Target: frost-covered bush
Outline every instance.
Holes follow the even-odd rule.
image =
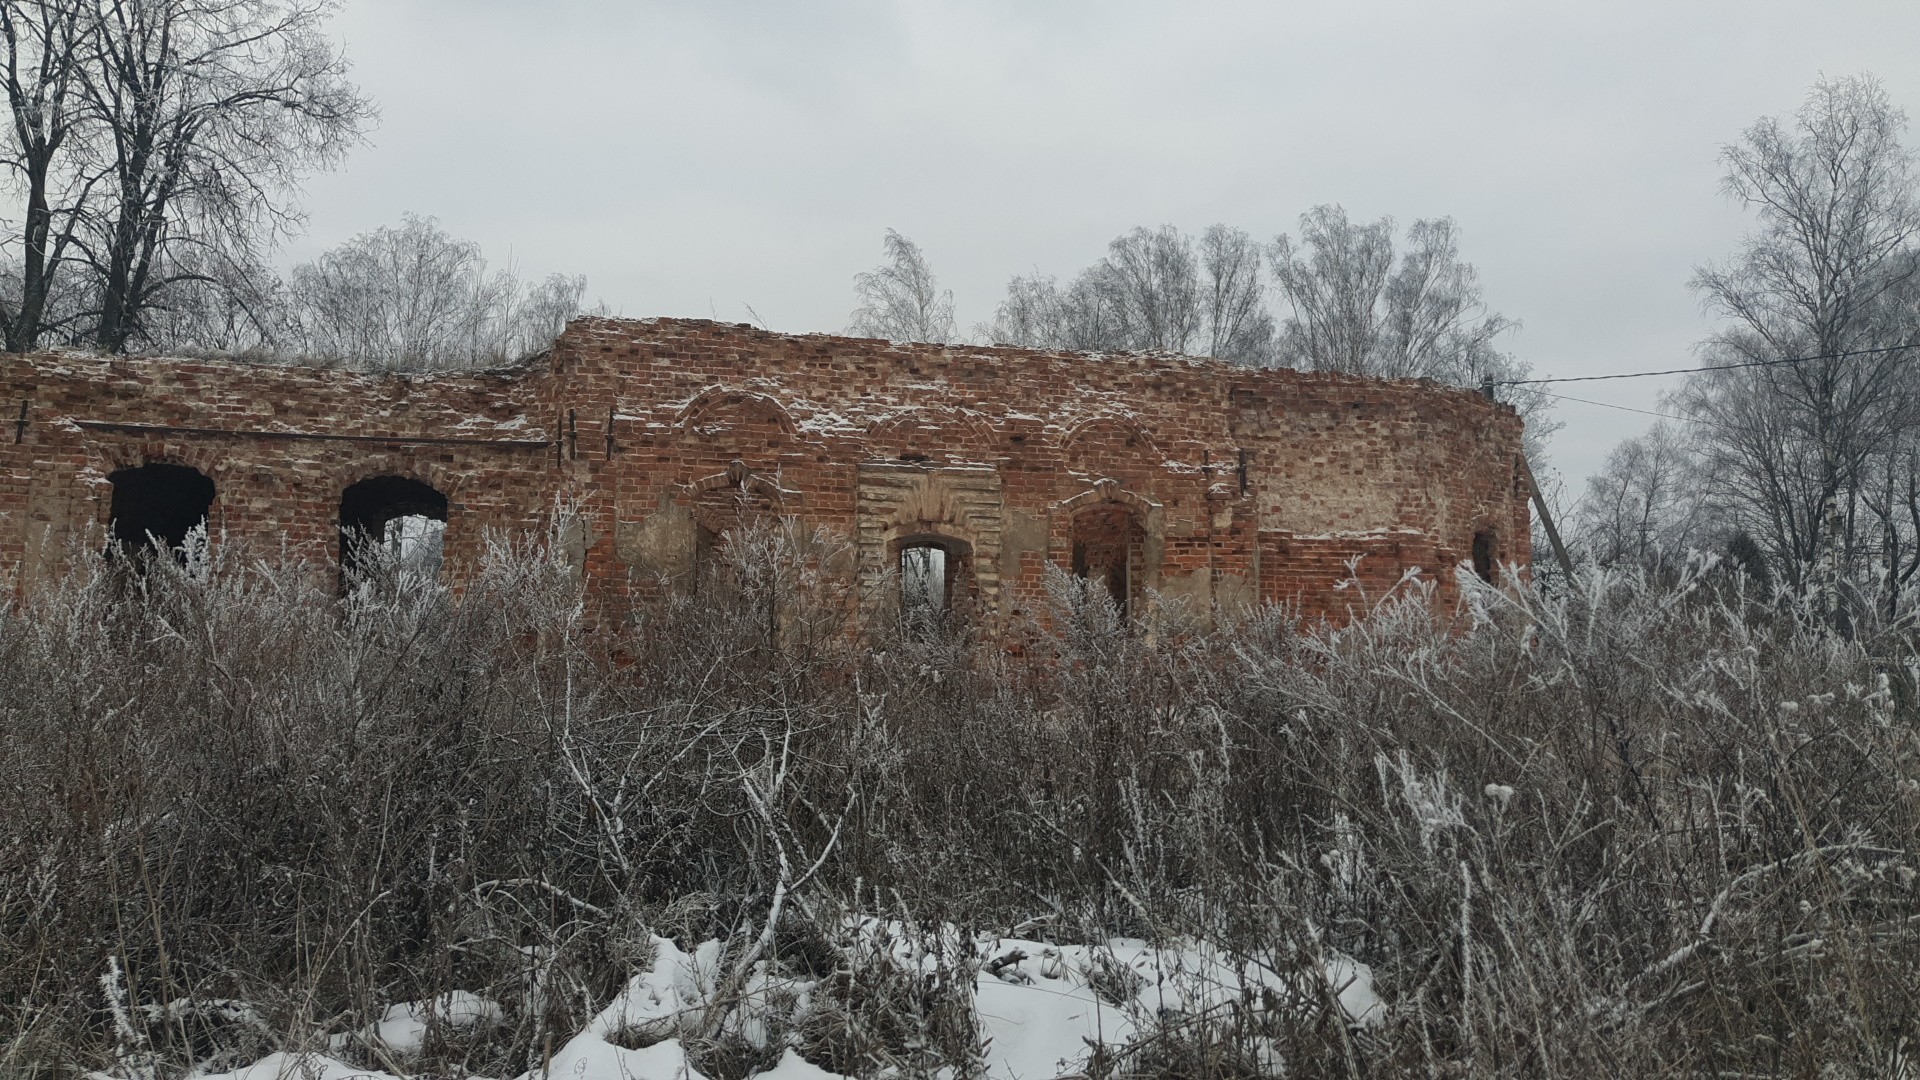
[[[1048,1068],[1107,1076],[1901,1075],[1920,1044],[1920,656],[1907,626],[1871,626],[1844,639],[1721,578],[1586,576],[1556,595],[1474,584],[1458,618],[1439,619],[1416,589],[1339,628],[1301,626],[1276,609],[1203,631],[1187,616],[1129,626],[1102,596],[1060,579],[1046,621],[1007,630],[1018,651],[961,633],[855,635],[836,540],[770,529],[734,543],[729,573],[622,613],[587,609],[559,545],[501,542],[478,579],[457,595],[416,574],[353,590],[225,547],[189,566],[103,564],[0,612],[0,1071],[63,1075],[74,1067],[162,1077],[307,1051],[395,1074],[508,1074],[644,1060],[740,1076],[799,1060],[848,1076],[968,1075]],[[1016,1038],[1041,999],[1075,1003],[1097,1048]]]

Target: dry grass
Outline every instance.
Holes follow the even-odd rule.
[[[1294,1076],[1912,1076],[1920,1029],[1920,742],[1914,638],[1898,626],[1837,638],[1783,607],[1749,603],[1725,582],[1591,577],[1561,597],[1483,590],[1460,626],[1436,627],[1415,603],[1387,603],[1346,630],[1300,629],[1273,612],[1207,634],[1137,633],[1062,581],[1052,625],[1019,660],[951,634],[853,642],[825,541],[766,535],[737,546],[736,587],[642,608],[618,634],[588,624],[567,570],[537,550],[502,547],[463,597],[400,579],[340,601],[299,570],[241,558],[132,575],[104,567],[0,615],[0,1071],[29,1075],[137,1064],[160,1074],[361,1031],[387,1004],[465,988],[503,1003],[502,1026],[430,1044],[432,1066],[505,1076],[538,1064],[650,961],[649,935],[725,942],[722,995],[687,1041],[719,1073],[745,1073],[767,1050],[738,1036],[749,978],[773,969],[816,985],[775,1041],[852,1075],[921,1075],[978,1061],[968,992],[978,963],[940,930],[1010,928],[1058,940],[1201,937],[1280,970],[1309,970],[1335,950],[1371,965],[1390,1012],[1376,1027],[1351,1029],[1326,986],[1284,1009],[1254,997],[1205,1014],[1152,1017],[1149,1036],[1091,1062],[1100,1075],[1249,1076],[1288,1062]],[[938,955],[912,976],[839,929],[852,912],[886,917]],[[351,1040],[342,1052],[379,1065],[380,1048]]]

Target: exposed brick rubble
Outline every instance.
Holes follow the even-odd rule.
[[[1379,596],[1412,569],[1439,579],[1444,595],[1478,533],[1488,533],[1498,562],[1527,564],[1529,532],[1518,418],[1510,408],[1428,382],[1242,369],[1211,361],[1159,356],[1091,356],[997,347],[906,345],[822,335],[786,335],[709,321],[580,319],[547,354],[515,370],[475,375],[375,375],[241,363],[49,355],[6,358],[0,450],[0,568],[22,589],[56,572],[80,529],[106,533],[115,471],[157,461],[193,467],[214,481],[208,528],[215,541],[290,548],[325,566],[338,557],[342,492],[361,479],[399,475],[447,496],[445,575],[456,583],[474,570],[486,530],[541,527],[560,498],[577,500],[583,524],[573,550],[596,597],[613,602],[687,576],[741,515],[788,515],[849,538],[861,581],[885,581],[905,542],[945,546],[955,591],[991,624],[1039,601],[1046,562],[1102,579],[1130,604],[1171,597],[1200,612],[1264,601],[1294,602],[1306,616],[1344,617],[1363,595]]]

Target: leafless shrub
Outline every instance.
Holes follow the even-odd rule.
[[[1110,1005],[1123,1006],[1133,1001],[1145,984],[1145,978],[1129,967],[1116,961],[1109,950],[1094,953],[1094,958],[1085,975],[1091,988],[1098,998]]]
[[[381,1069],[511,1075],[542,1063],[654,960],[654,937],[719,944],[713,995],[673,1029],[708,1074],[745,1074],[787,1049],[848,1075],[968,1073],[981,1059],[973,933],[1014,927],[1064,943],[1206,941],[1247,970],[1293,973],[1284,994],[1252,983],[1209,1006],[1143,1011],[1131,1042],[1100,1047],[1086,1065],[1100,1075],[1388,1075],[1888,1075],[1920,1039],[1920,724],[1920,652],[1897,622],[1836,636],[1813,612],[1753,603],[1696,567],[1659,580],[1596,573],[1549,595],[1469,581],[1458,617],[1442,619],[1417,587],[1382,599],[1347,627],[1304,627],[1277,610],[1217,628],[1121,617],[1101,593],[1060,579],[1046,619],[988,638],[858,637],[838,541],[769,527],[727,545],[727,586],[658,594],[619,616],[587,605],[559,544],[503,540],[460,593],[420,580],[338,594],[333,581],[221,545],[180,565],[80,560],[75,576],[0,612],[0,1070],[27,1075],[141,1062],[167,1077],[271,1047],[325,1047]],[[388,1007],[457,990],[499,1003],[499,1024],[438,1033],[404,1061],[366,1035]],[[1369,966],[1381,1008],[1356,1018],[1338,972]],[[1109,1004],[1140,997],[1130,978],[1088,974]]]
[[[852,1077],[931,1077],[959,1066],[963,1074],[978,1061],[980,1039],[972,1009],[972,982],[979,963],[948,930],[922,931],[897,923],[890,926],[868,926],[837,944],[843,963],[814,985],[811,1006],[800,1015],[796,1035],[801,1056],[824,1069]]]

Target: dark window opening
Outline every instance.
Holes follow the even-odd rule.
[[[1474,534],[1471,551],[1471,560],[1474,573],[1484,581],[1490,582],[1494,581],[1495,567],[1494,551],[1495,545],[1495,536],[1491,530],[1481,530]]]
[[[379,476],[355,483],[343,493],[340,509],[340,555],[343,572],[350,577],[376,571],[408,571],[436,578],[441,568],[449,504],[446,496],[423,482],[396,476]]]
[[[113,489],[110,510],[113,547],[130,552],[167,550],[179,555],[193,529],[205,527],[216,487],[210,478],[190,467],[157,463],[117,470],[108,477]]]
[[[1145,535],[1135,515],[1124,505],[1105,504],[1078,513],[1073,519],[1071,542],[1072,571],[1078,577],[1103,587],[1121,617],[1126,618],[1134,611],[1140,590],[1145,557]]]

